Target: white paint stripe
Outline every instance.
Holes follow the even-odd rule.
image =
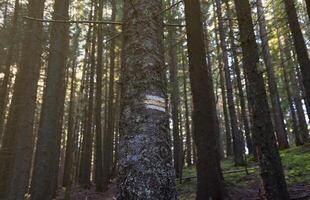
[[[147,110],[148,109],[152,109],[157,110],[162,112],[166,112],[166,109],[165,108],[153,105],[146,105]]]
[[[147,95],[146,94],[146,99],[149,100],[155,100],[156,101],[165,102],[165,99],[159,96]]]

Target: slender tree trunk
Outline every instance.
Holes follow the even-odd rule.
[[[76,96],[75,98],[77,84],[76,83],[76,75],[77,61],[79,42],[79,37],[81,33],[81,29],[77,26],[76,27],[76,31],[74,35],[72,40],[73,46],[72,65],[70,89],[70,100],[69,104],[68,123],[67,137],[66,144],[65,161],[64,165],[63,182],[63,187],[67,187],[71,185],[73,180],[73,173],[72,171],[73,167],[74,145],[75,135],[76,129],[75,131],[76,126],[75,125],[78,120],[77,117],[78,112],[74,112],[76,111],[78,106],[76,100]],[[84,76],[84,72],[83,70],[82,79],[83,81]]]
[[[186,162],[188,166],[192,166],[192,139],[190,127],[189,114],[188,102],[187,83],[187,73],[186,73],[184,53],[182,51],[182,61],[183,79],[183,93],[185,112],[185,123],[186,141]]]
[[[91,167],[92,157],[93,135],[93,126],[94,96],[94,86],[95,64],[96,35],[96,31],[94,30],[92,37],[91,47],[90,70],[89,84],[88,99],[88,103],[86,116],[86,121],[84,133],[83,138],[83,147],[81,165],[80,183],[82,187],[86,189],[90,188]],[[95,12],[94,16],[96,16],[96,10]]]
[[[251,91],[249,98],[249,103],[252,104],[253,114],[253,136],[258,155],[259,163],[261,171],[260,171],[264,189],[264,193],[266,199],[289,199],[289,197],[283,171],[280,156],[278,151],[270,115],[263,77],[259,67],[259,54],[253,27],[250,4],[248,0],[234,0],[236,9],[240,33],[241,44],[243,53],[244,65],[245,73],[247,77]]]
[[[15,52],[16,54],[16,37],[17,33],[18,17],[20,8],[19,7],[19,0],[15,0],[14,12],[12,22],[12,26],[10,31],[9,32],[9,40],[10,42],[5,59],[5,65],[4,76],[3,80],[0,84],[0,136],[0,141],[1,143],[2,133],[3,133],[6,110],[7,100],[9,89],[10,82],[11,78],[11,66],[13,62],[13,56]]]
[[[7,123],[3,135],[2,145],[0,151],[0,181],[0,198],[10,197],[18,197],[16,198],[9,198],[12,199],[22,199],[27,189],[32,155],[33,147],[33,127],[36,104],[37,83],[39,78],[42,48],[41,45],[42,39],[42,22],[27,21],[25,29],[21,59],[15,82],[13,95]],[[43,14],[44,0],[30,0],[28,5],[29,11],[28,10],[29,16],[37,18],[42,18]]]
[[[114,122],[115,122],[113,109],[114,107],[114,85],[115,63],[115,50],[116,42],[114,39],[111,41],[110,48],[110,65],[109,72],[110,70],[109,83],[108,100],[107,115],[107,119],[105,119],[107,123],[107,126],[104,138],[104,145],[103,166],[103,182],[104,190],[108,190],[108,185],[110,181],[112,175],[113,159],[113,148],[114,126]],[[111,20],[115,22],[116,16],[116,0],[112,0],[112,13]],[[115,26],[111,26],[111,31],[113,34],[116,30]]]
[[[303,82],[305,89],[305,102],[306,100],[309,105],[310,103],[310,61],[305,41],[298,21],[297,13],[296,8],[294,4],[294,1],[290,0],[284,0],[285,8],[287,14],[289,26],[291,31],[297,55],[297,59],[300,66],[303,78]],[[307,137],[308,141],[309,137]]]
[[[241,111],[242,125],[243,123],[246,140],[248,150],[249,154],[253,154],[254,152],[253,144],[250,131],[250,126],[246,110],[246,105],[241,76],[241,72],[239,64],[239,61],[237,53],[237,48],[235,42],[234,34],[233,29],[233,23],[231,17],[231,9],[229,5],[229,4],[228,0],[226,3],[227,11],[227,17],[229,20],[229,34],[231,46],[231,49],[233,57],[233,64],[236,75],[237,81],[237,86],[239,95]]]
[[[60,143],[62,129],[65,83],[66,62],[68,53],[69,39],[69,24],[59,24],[53,23],[51,29],[51,44],[47,72],[47,81],[43,96],[43,100],[40,123],[38,134],[38,138],[35,157],[34,172],[32,179],[32,188],[31,197],[33,200],[38,199],[52,199],[54,194],[53,188],[54,184],[53,180],[56,175],[54,170],[58,167]],[[58,20],[67,19],[69,10],[69,0],[55,0],[53,19]]]
[[[310,0],[305,0],[306,4],[307,11],[309,20],[310,22]]]
[[[176,58],[177,50],[175,45],[176,43],[176,35],[175,30],[171,29],[174,27],[170,27],[168,30],[168,41],[169,47],[168,55],[169,59],[168,60],[170,79],[171,101],[170,99],[171,107],[172,124],[173,142],[174,167],[176,172],[176,177],[179,178],[181,174],[182,166],[182,152],[180,132],[179,125],[179,100],[180,102],[179,95],[179,87],[178,80],[177,75],[178,77],[177,56]],[[173,18],[175,15],[175,8],[172,8],[171,12],[169,14],[169,19],[170,23],[173,23]],[[174,4],[174,0],[170,1],[169,1],[171,5]]]
[[[96,136],[95,143],[95,177],[96,191],[98,192],[102,192],[103,190],[103,181],[102,176],[104,172],[103,171],[103,162],[102,141],[103,139],[102,128],[102,76],[103,60],[102,62],[103,50],[103,27],[99,24],[97,31],[98,43],[97,56],[96,79],[96,93],[95,102],[96,100],[95,108],[96,106],[95,115],[95,138]],[[99,0],[98,15],[98,20],[101,21],[103,20],[103,7],[104,1],[102,0],[100,2]]]
[[[175,184],[175,175],[172,164],[171,145],[169,133],[169,116],[167,112],[166,102],[165,71],[163,41],[163,26],[161,14],[161,0],[152,0],[154,1],[142,0],[136,1],[134,6],[130,0],[124,0],[124,19],[127,23],[123,24],[123,33],[124,37],[123,46],[121,80],[121,103],[119,167],[119,200],[136,199],[149,199],[172,200],[177,199]]]
[[[262,5],[262,0],[256,0],[257,8],[257,13],[259,21],[259,30],[260,36],[262,43],[262,48],[263,58],[267,71],[268,83],[271,102],[273,120],[277,138],[279,148],[281,149],[285,149],[289,147],[288,143],[286,130],[285,127],[283,113],[281,107],[280,99],[277,86],[274,69],[273,68],[273,61],[271,55],[269,46],[268,33],[266,27],[266,23],[263,4]]]
[[[201,15],[200,2],[197,0],[185,0],[185,12],[187,35],[187,40],[189,56],[191,85],[193,98],[193,115],[194,137],[197,148],[198,163],[197,164],[197,200],[213,199],[222,199],[225,195],[224,188],[220,166],[220,162],[218,144],[219,130],[218,125],[216,122],[216,109],[215,98],[213,89],[212,76],[210,72],[210,66],[207,66],[205,58],[205,52],[203,30]]]
[[[234,159],[235,165],[244,165],[245,163],[243,156],[244,150],[244,142],[243,133],[239,130],[238,125],[236,112],[235,107],[231,77],[231,73],[229,65],[227,47],[225,35],[224,30],[224,23],[222,15],[221,3],[220,0],[215,0],[216,6],[216,11],[218,19],[218,24],[220,41],[220,45],[222,52],[222,56],[224,67],[225,80],[227,92],[228,109],[229,111],[230,119],[233,141]]]

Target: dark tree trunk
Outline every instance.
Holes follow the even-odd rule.
[[[259,65],[259,54],[253,27],[250,4],[248,0],[234,0],[236,9],[240,33],[240,37],[243,54],[244,64],[244,70],[248,80],[249,86],[251,89],[249,96],[249,103],[252,104],[253,124],[253,137],[255,145],[257,149],[258,156],[261,172],[261,177],[263,182],[265,198],[270,199],[289,199],[289,198],[280,157],[277,147],[276,141],[270,115],[263,77]]]
[[[104,145],[103,166],[103,184],[104,190],[108,190],[108,185],[110,181],[112,175],[113,157],[113,147],[114,125],[114,116],[115,116],[113,111],[114,105],[114,85],[115,63],[115,50],[116,42],[114,39],[111,41],[110,48],[110,64],[109,69],[110,73],[108,85],[109,89],[108,94],[109,94],[108,99],[108,107],[106,108],[107,112],[107,117],[106,121],[107,125],[106,131],[104,137]],[[111,20],[115,22],[116,16],[116,0],[112,0],[112,13]],[[115,26],[111,26],[111,31],[113,34],[116,30]]]
[[[95,179],[96,191],[98,192],[102,192],[103,190],[103,181],[102,176],[104,172],[103,171],[103,160],[102,143],[103,139],[102,128],[102,77],[103,59],[102,61],[103,52],[103,27],[99,24],[97,31],[97,35],[98,39],[97,43],[97,56],[96,79],[96,89],[95,102],[96,100],[95,107],[95,161]],[[103,20],[103,7],[104,1],[102,0],[100,2],[99,0],[98,15],[98,20],[101,21]]]
[[[262,50],[263,58],[267,71],[268,82],[270,97],[271,99],[272,115],[276,134],[279,148],[281,149],[285,149],[289,147],[288,143],[286,130],[285,127],[283,114],[280,102],[280,99],[278,91],[278,87],[276,82],[275,73],[273,67],[273,62],[270,51],[269,44],[268,35],[266,27],[266,23],[263,4],[262,5],[262,0],[256,0],[257,8],[257,13],[259,21],[259,28],[260,38],[262,42]]]
[[[179,124],[179,105],[180,101],[179,96],[178,73],[177,60],[176,53],[177,55],[176,40],[176,35],[175,31],[173,27],[169,27],[168,32],[168,42],[169,46],[168,53],[168,60],[170,80],[170,85],[171,97],[170,101],[171,107],[172,125],[173,145],[174,166],[176,173],[176,178],[180,178],[182,171],[182,150],[180,133]],[[169,17],[168,21],[173,24],[173,18],[175,15],[175,8],[172,8],[171,12],[169,12]],[[169,0],[170,4],[174,4],[173,0]]]
[[[157,199],[160,200],[173,200],[177,199],[175,184],[175,175],[172,164],[171,145],[169,130],[169,116],[167,112],[166,101],[165,71],[163,37],[163,24],[161,14],[161,0],[140,0],[135,2],[134,7],[130,0],[124,0],[124,19],[127,23],[123,24],[123,33],[124,37],[123,46],[121,80],[121,103],[119,167],[119,200]]]
[[[76,31],[73,37],[72,42],[73,43],[72,50],[73,55],[72,56],[72,69],[71,74],[70,93],[70,97],[68,119],[68,126],[67,135],[66,146],[65,159],[64,166],[63,181],[63,185],[64,187],[68,187],[72,184],[73,180],[73,173],[72,171],[73,167],[73,163],[75,136],[75,131],[76,126],[74,125],[78,122],[77,116],[78,112],[75,112],[77,107],[78,107],[76,100],[76,86],[77,88],[76,79],[76,74],[78,50],[79,42],[79,37],[81,33],[81,29],[77,26],[76,27]],[[82,79],[83,81],[84,76],[84,72],[83,70]]]
[[[305,89],[305,102],[306,100],[309,105],[310,103],[310,61],[305,41],[298,20],[296,8],[294,4],[294,1],[290,0],[284,0],[285,8],[287,14],[289,26],[291,31],[297,55],[297,59],[300,66],[303,78],[303,82]],[[309,137],[307,137],[308,141]]]
[[[42,48],[41,45],[42,39],[42,22],[27,21],[25,28],[25,33],[23,43],[21,59],[15,82],[13,95],[7,123],[4,130],[2,144],[0,152],[0,181],[0,198],[15,199],[23,199],[24,195],[27,190],[33,147],[33,127],[36,104],[37,83],[39,78]],[[35,18],[42,18],[43,14],[44,0],[30,0],[28,6],[29,10],[28,15]]]
[[[3,131],[5,118],[6,108],[10,82],[11,78],[11,67],[13,60],[13,56],[15,52],[16,54],[16,37],[17,33],[18,17],[20,8],[19,7],[19,0],[15,0],[14,12],[12,22],[12,26],[10,31],[9,32],[9,40],[10,42],[5,59],[5,65],[4,76],[3,80],[0,84],[0,136],[0,143],[1,141]]]
[[[65,82],[65,72],[69,42],[69,24],[57,24],[55,23],[51,25],[51,41],[50,53],[48,62],[46,86],[44,90],[42,108],[39,128],[38,133],[38,138],[35,157],[34,172],[32,178],[32,184],[31,197],[33,200],[46,199],[52,199],[54,194],[53,188],[54,178],[56,175],[54,170],[58,167],[60,142],[62,131],[62,124],[64,100]],[[69,10],[69,0],[55,0],[53,19],[58,20],[67,19]]]
[[[185,112],[185,123],[186,141],[186,162],[188,166],[192,166],[192,139],[190,127],[188,102],[187,83],[187,76],[185,64],[185,56],[183,52],[182,53],[182,61],[183,79],[183,93]]]
[[[243,123],[246,140],[248,150],[249,154],[253,154],[254,151],[253,144],[250,131],[250,126],[246,110],[246,106],[245,97],[242,84],[241,73],[238,56],[237,53],[237,48],[235,42],[235,38],[233,30],[233,22],[231,18],[231,9],[229,5],[229,4],[228,0],[226,3],[227,11],[227,17],[229,20],[229,38],[230,36],[231,49],[233,57],[233,64],[236,75],[237,81],[237,86],[239,95],[241,111],[242,125]]]
[[[239,130],[238,125],[237,117],[235,107],[233,92],[232,82],[231,77],[231,73],[229,65],[227,47],[224,27],[224,23],[222,15],[221,2],[220,0],[215,0],[216,6],[216,13],[217,13],[220,42],[220,46],[222,51],[222,58],[224,66],[224,74],[227,92],[227,95],[228,107],[230,119],[233,141],[234,159],[235,165],[244,165],[245,163],[243,155],[244,151],[244,142],[243,133]]]
[[[85,117],[86,118],[85,123],[85,127],[84,131],[83,138],[81,161],[80,179],[80,183],[83,188],[88,189],[90,188],[91,184],[90,180],[91,174],[92,153],[93,141],[93,122],[94,100],[94,82],[95,68],[96,62],[95,64],[96,38],[96,33],[95,29],[94,29],[92,37],[91,47],[90,62],[89,86],[88,95],[88,100],[87,111]],[[96,10],[93,15],[96,16]]]
[[[218,125],[216,122],[216,109],[215,98],[213,89],[212,76],[210,72],[210,66],[207,65],[205,58],[205,52],[203,31],[203,27],[201,17],[201,12],[199,0],[185,0],[185,11],[187,35],[187,40],[189,56],[191,85],[193,98],[193,115],[194,137],[197,148],[197,155],[198,159],[197,168],[197,200],[213,199],[222,199],[225,195],[224,188],[220,166],[220,162],[218,144],[219,130]]]
[[[306,4],[307,11],[309,19],[310,21],[310,0],[305,0]]]

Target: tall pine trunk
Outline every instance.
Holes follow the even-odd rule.
[[[18,71],[16,77],[11,105],[6,126],[3,134],[2,145],[0,151],[0,177],[1,181],[0,186],[0,198],[13,197],[10,199],[22,199],[27,190],[33,147],[33,127],[36,105],[37,83],[38,83],[41,60],[42,47],[41,44],[43,38],[42,35],[42,23],[34,21],[27,21],[25,27],[25,33],[22,46],[22,53]],[[44,0],[29,0],[28,9],[28,15],[35,18],[42,18],[43,16]]]
[[[306,100],[309,105],[310,103],[310,61],[306,45],[300,26],[298,19],[297,14],[296,8],[294,4],[294,1],[290,0],[284,0],[285,9],[287,14],[289,26],[291,31],[297,55],[297,59],[301,69],[304,87],[305,87],[305,102]],[[305,138],[308,140],[309,138],[310,137]]]
[[[225,195],[224,188],[220,166],[219,143],[218,139],[219,135],[219,130],[216,118],[217,117],[216,110],[215,97],[213,89],[212,77],[210,67],[206,64],[205,54],[204,39],[200,3],[198,0],[184,0],[187,35],[187,41],[189,56],[191,85],[193,98],[193,115],[194,139],[197,146],[197,155],[198,159],[197,164],[197,200],[213,199],[222,199]]]
[[[271,101],[272,113],[274,125],[278,143],[280,149],[285,149],[289,147],[288,143],[286,130],[285,127],[283,114],[277,84],[275,74],[273,67],[273,62],[272,57],[270,51],[269,43],[268,34],[266,27],[266,23],[263,4],[261,0],[256,0],[257,8],[257,13],[259,21],[259,28],[260,38],[262,42],[262,50],[263,58],[267,71],[268,82],[269,90]]]
[[[134,6],[130,0],[124,0],[124,19],[127,23],[123,24],[123,33],[124,37],[123,44],[121,78],[121,106],[119,156],[119,200],[136,199],[150,199],[173,200],[177,199],[175,184],[175,175],[172,164],[171,145],[169,130],[169,117],[165,103],[167,98],[167,92],[165,84],[165,73],[163,35],[163,23],[161,15],[161,0],[139,0],[134,3]]]
[[[46,199],[52,199],[54,194],[53,187],[55,183],[55,170],[58,166],[59,154],[62,125],[64,99],[65,83],[65,73],[69,42],[69,25],[64,23],[60,24],[53,23],[51,26],[51,44],[47,70],[47,77],[46,86],[44,90],[42,108],[35,157],[34,172],[32,178],[32,188],[31,197],[33,200]],[[53,19],[58,20],[67,19],[69,10],[69,0],[55,0]]]
[[[243,54],[245,75],[248,80],[249,86],[251,89],[249,96],[249,103],[252,104],[253,124],[253,135],[254,141],[257,151],[259,161],[261,178],[262,178],[265,198],[270,199],[289,199],[289,198],[280,157],[277,147],[276,141],[272,124],[268,105],[268,101],[262,74],[260,70],[258,48],[254,32],[250,5],[248,0],[234,0],[236,9],[240,33],[241,46]]]

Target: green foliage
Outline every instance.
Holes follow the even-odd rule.
[[[280,152],[287,183],[289,187],[296,184],[308,184],[310,181],[310,144],[299,147],[293,147],[289,149]],[[221,162],[222,169],[224,173],[224,176],[226,187],[229,190],[234,188],[243,189],[248,189],[252,187],[258,187],[260,183],[259,176],[259,171],[255,164],[252,156],[248,158],[249,164],[248,168],[249,174],[244,171],[233,173],[228,173],[226,172],[236,171],[244,169],[244,167],[238,167],[234,166],[234,161],[230,158],[226,159]],[[196,171],[195,166],[191,168],[185,168],[183,174],[184,179],[182,183],[177,182],[177,188],[180,200],[190,200],[195,199],[196,186],[196,178],[186,179],[187,177],[196,177]]]

